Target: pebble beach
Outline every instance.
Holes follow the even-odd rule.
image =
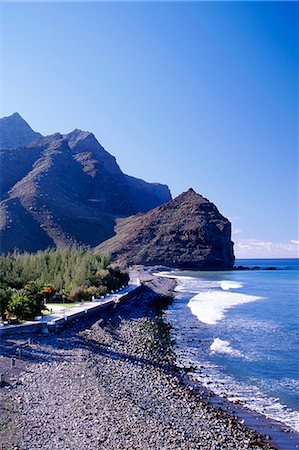
[[[0,388],[0,411],[1,415],[0,442],[2,449],[41,450],[152,449],[198,449],[209,450],[275,448],[265,437],[247,428],[235,417],[210,404],[205,395],[183,382],[183,372],[177,368],[168,326],[163,320],[161,309],[161,298],[168,299],[174,288],[174,280],[148,276],[143,279],[143,285],[117,306],[95,317],[87,317],[71,324],[58,335],[34,335],[31,344],[26,344],[26,339],[8,339],[2,342],[1,371],[5,373],[6,383]],[[10,366],[11,356],[15,354],[18,347],[22,347],[22,356],[16,359],[15,367]]]

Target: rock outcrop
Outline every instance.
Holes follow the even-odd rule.
[[[114,158],[100,144],[92,133],[79,130],[63,135],[58,133],[45,137],[33,131],[27,123],[17,113],[0,120],[1,149],[0,154],[1,171],[0,184],[0,252],[7,252],[16,249],[30,251],[34,251],[51,247],[61,247],[74,244],[87,245],[93,247],[114,235],[115,219],[147,211],[171,199],[171,195],[168,186],[138,180],[123,173]]]
[[[190,189],[173,200],[146,213],[119,220],[115,229],[116,235],[98,246],[96,250],[110,254],[113,260],[117,261],[120,265],[132,265],[136,264],[151,265],[161,265],[185,269],[210,270],[224,270],[232,268],[234,264],[233,244],[231,240],[231,225],[227,218],[222,216],[214,204]]]

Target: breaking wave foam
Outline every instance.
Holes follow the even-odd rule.
[[[210,350],[214,353],[226,354],[235,357],[244,357],[244,356],[241,352],[237,350],[232,348],[229,341],[220,339],[221,338],[216,338],[210,346]]]
[[[194,278],[190,276],[178,276],[174,274],[167,272],[162,272],[164,271],[160,272],[153,273],[154,276],[158,276],[168,278],[174,278],[182,280],[194,280]]]
[[[249,295],[239,293],[235,293],[214,290],[210,291],[205,291],[201,292],[189,300],[188,306],[191,310],[192,314],[196,316],[200,322],[212,325],[215,324],[224,318],[225,314],[230,308],[243,304],[259,300],[264,297]]]
[[[227,281],[225,280],[220,282],[220,286],[222,290],[237,289],[242,288],[243,286],[243,284],[233,281]]]
[[[226,397],[230,402],[238,401],[251,410],[256,411],[267,417],[283,423],[299,433],[299,412],[288,407],[277,398],[264,394],[258,387],[251,385],[246,385],[242,382],[238,382],[231,377],[220,373],[211,366],[210,369],[209,375],[196,373],[194,376],[199,381],[206,387],[222,397]]]
[[[234,378],[230,376],[220,372],[218,366],[205,360],[199,360],[193,352],[192,348],[180,347],[176,351],[179,361],[184,365],[196,365],[198,368],[204,366],[204,370],[199,370],[192,373],[191,377],[199,382],[208,389],[221,397],[227,398],[230,402],[238,401],[251,410],[256,411],[267,417],[283,423],[295,431],[299,432],[299,412],[286,406],[277,398],[266,394],[256,386],[238,381]],[[296,387],[299,381],[291,379],[285,379],[281,381]]]
[[[233,363],[234,367],[244,367],[245,361],[266,360],[272,361],[273,356],[264,345],[255,350],[252,346],[244,346],[244,353],[234,347],[235,330],[246,330],[245,334],[252,337],[254,342],[259,342],[264,333],[275,333],[281,341],[284,337],[277,322],[256,316],[255,320],[241,313],[236,316],[232,316],[229,321],[219,323],[231,308],[244,304],[261,300],[267,297],[244,294],[246,287],[241,292],[237,290],[244,287],[239,281],[227,280],[225,275],[215,276],[198,273],[195,277],[181,276],[177,274],[170,275],[178,280],[177,290],[181,293],[176,297],[179,308],[175,309],[177,316],[170,315],[177,331],[176,337],[178,346],[176,350],[179,360],[183,363],[204,367],[192,374],[200,382],[209,389],[231,401],[237,400],[253,411],[257,411],[268,417],[279,421],[299,432],[299,413],[292,403],[288,404],[289,391],[295,392],[299,381],[289,376],[282,379],[274,380],[266,375],[260,378],[258,369],[253,371],[247,383],[236,377],[223,373],[222,358],[225,362]],[[189,312],[184,314],[185,304],[190,312],[201,322],[212,326],[200,327],[200,338],[197,342],[196,325]],[[245,286],[249,280],[252,287],[259,286],[251,277],[251,272],[248,277],[243,276]],[[217,358],[212,359],[218,362],[219,366],[210,360],[212,355]],[[263,307],[256,304],[257,312]],[[190,333],[187,326],[190,320]],[[241,344],[243,338],[238,335]],[[287,403],[283,402],[286,394]],[[180,334],[181,327],[185,333]],[[250,366],[255,370],[255,364]],[[218,356],[223,355],[220,360]]]

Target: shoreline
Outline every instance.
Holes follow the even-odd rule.
[[[166,306],[174,288],[173,280],[160,278],[146,272],[142,276],[143,288],[130,299],[104,312],[98,317],[77,321],[58,335],[44,336],[35,335],[33,344],[24,347],[23,355],[12,370],[11,385],[0,389],[1,401],[1,413],[6,410],[6,420],[4,424],[16,449],[74,449],[76,445],[83,450],[96,448],[123,449],[145,448],[152,449],[185,449],[189,448],[216,449],[221,444],[221,449],[232,448],[236,449],[275,448],[272,443],[254,431],[247,428],[235,417],[231,417],[195,387],[187,384],[183,372],[176,367],[168,328],[160,320],[161,307]],[[21,340],[9,340],[4,343],[7,361],[14,354],[17,346],[22,346]],[[42,424],[41,436],[36,435],[36,421]],[[0,444],[5,438],[2,425],[0,432]],[[4,406],[13,404],[9,415]],[[164,301],[159,307],[161,296]]]
[[[200,380],[196,380],[196,376],[192,376],[192,371],[188,369],[188,373],[184,374],[184,382],[200,392],[207,398],[209,403],[225,411],[231,416],[235,416],[244,423],[244,425],[251,429],[256,431],[264,436],[268,436],[270,437],[269,441],[279,450],[299,449],[299,433],[284,423],[269,417],[255,410],[251,409],[242,403],[235,403],[213,392],[210,388],[203,385]],[[156,275],[165,276],[165,278],[171,279],[171,275],[165,273],[175,271],[175,269],[163,267],[162,270]],[[178,361],[183,368],[185,364],[190,365],[191,362]],[[174,276],[172,279],[177,280]],[[252,270],[248,266],[248,270]],[[268,269],[260,269],[264,271]],[[203,366],[200,367],[204,371]]]
[[[299,449],[299,433],[289,428],[283,423],[267,417],[259,412],[249,409],[243,404],[235,404],[225,398],[221,397],[202,385],[199,381],[190,379],[189,375],[184,375],[184,382],[188,385],[192,386],[195,390],[197,389],[206,396],[208,402],[212,405],[224,411],[229,415],[235,417],[243,423],[245,427],[255,431],[265,437],[266,435],[266,441],[270,443],[272,447],[278,450],[284,450]]]

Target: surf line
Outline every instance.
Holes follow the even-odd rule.
[[[219,290],[210,290],[201,292],[196,295],[188,302],[188,306],[193,314],[202,322],[210,325],[214,325],[225,317],[225,315],[229,309],[239,305],[261,300],[263,297],[238,293]]]

